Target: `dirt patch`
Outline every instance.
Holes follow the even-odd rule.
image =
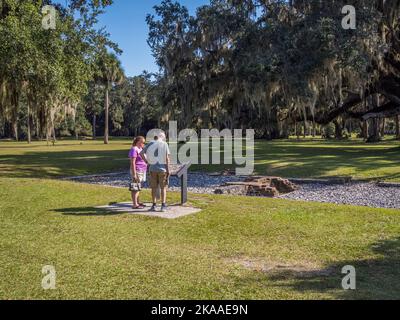
[[[317,277],[330,276],[336,272],[331,268],[324,268],[320,266],[313,264],[309,263],[293,264],[285,263],[281,263],[274,261],[268,261],[262,258],[234,257],[236,258],[230,258],[225,260],[226,264],[239,266],[248,270],[256,272],[264,273],[275,276],[276,275],[283,275],[285,274],[296,277],[301,278]]]

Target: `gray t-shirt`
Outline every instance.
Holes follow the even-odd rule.
[[[167,172],[167,158],[170,154],[170,150],[168,145],[165,141],[157,140],[159,141],[154,141],[148,144],[143,150],[146,155],[148,161],[150,165],[149,172]]]

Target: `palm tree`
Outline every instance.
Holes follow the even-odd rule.
[[[100,58],[98,62],[99,72],[98,79],[105,87],[105,121],[104,144],[109,144],[109,93],[111,89],[114,85],[119,84],[123,81],[125,77],[123,68],[120,61],[115,54],[109,53],[104,53]]]

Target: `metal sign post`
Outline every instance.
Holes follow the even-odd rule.
[[[187,164],[183,164],[173,165],[171,169],[171,175],[180,178],[181,188],[181,205],[183,205],[187,203],[188,199],[188,172],[191,165],[191,163],[185,163]]]

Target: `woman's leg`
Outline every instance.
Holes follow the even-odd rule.
[[[135,193],[133,190],[131,193],[132,200],[132,204],[135,205]]]
[[[135,191],[133,191],[132,194],[132,199],[133,205],[134,207],[138,207],[139,206],[138,201],[139,196],[139,192]]]
[[[139,172],[139,177],[141,186],[145,181],[146,183],[146,172]],[[139,206],[145,207],[145,204],[143,203],[141,203],[140,198],[140,191],[138,194],[137,202]]]

